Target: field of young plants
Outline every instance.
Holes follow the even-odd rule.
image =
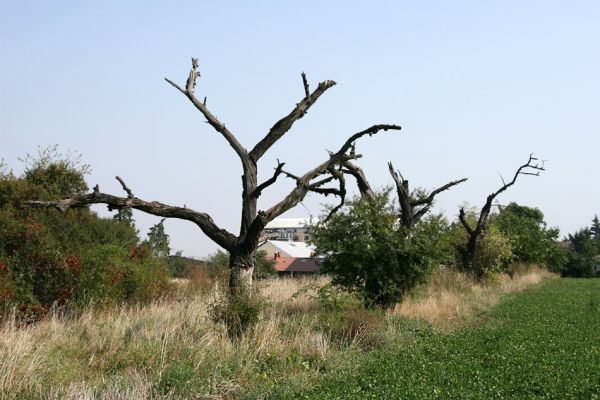
[[[432,329],[416,329],[404,341],[398,342],[395,348],[372,352],[363,359],[325,376],[311,388],[283,386],[278,388],[272,398],[325,399],[390,399],[394,398],[421,399],[531,399],[600,399],[600,279],[557,279],[510,297],[481,317],[477,323],[448,335]]]

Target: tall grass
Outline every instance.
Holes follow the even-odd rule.
[[[445,331],[453,330],[462,326],[479,313],[488,309],[498,303],[504,294],[520,292],[530,285],[539,283],[543,280],[557,277],[546,269],[536,266],[526,267],[517,267],[512,277],[505,274],[498,275],[493,279],[483,283],[477,283],[457,271],[448,269],[441,269],[431,276],[427,284],[415,292],[401,304],[397,305],[394,310],[394,314],[415,320],[425,321],[436,327]]]
[[[164,399],[185,398],[208,399],[232,399],[251,387],[272,387],[292,378],[301,385],[374,346],[381,346],[398,339],[399,331],[389,328],[395,316],[351,308],[330,310],[317,300],[314,291],[304,290],[302,296],[293,296],[303,288],[313,288],[326,282],[322,279],[273,279],[264,284],[262,292],[269,302],[256,327],[234,343],[229,340],[223,326],[213,323],[208,312],[218,293],[217,289],[191,291],[182,284],[182,294],[145,305],[96,310],[91,307],[77,314],[53,312],[44,320],[31,326],[19,327],[14,318],[8,318],[0,328],[0,399]],[[493,305],[503,293],[514,292],[548,277],[547,273],[537,269],[510,277],[502,277],[493,285],[476,285],[453,271],[438,272],[426,287],[396,308],[393,313],[408,318],[424,320],[443,328],[453,327],[465,321],[480,309]]]

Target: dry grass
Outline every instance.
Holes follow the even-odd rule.
[[[149,305],[100,311],[90,309],[77,316],[52,314],[48,319],[28,327],[18,327],[11,318],[0,330],[0,398],[144,399],[177,397],[169,385],[169,378],[177,385],[186,384],[185,380],[194,381],[197,390],[192,394],[200,398],[229,398],[235,394],[245,379],[254,379],[266,358],[284,360],[291,350],[300,355],[310,355],[316,359],[324,360],[328,354],[328,335],[312,331],[312,316],[305,313],[289,313],[286,308],[307,309],[316,307],[306,296],[295,299],[291,298],[308,280],[276,280],[268,283],[263,290],[273,305],[266,310],[257,328],[233,345],[228,339],[222,327],[214,325],[208,315],[208,306],[217,291],[185,298],[158,301]],[[181,364],[187,366],[181,371],[177,371]]]
[[[492,281],[484,283],[476,283],[464,275],[452,270],[443,269],[433,274],[426,285],[395,308],[393,313],[410,319],[425,321],[444,331],[450,331],[461,327],[479,313],[497,304],[503,295],[510,293],[517,293],[532,285],[540,283],[544,279],[554,278],[557,276],[544,269],[535,266],[527,269],[520,268],[512,277],[504,274],[497,277]]]
[[[294,296],[302,287],[316,287],[325,283],[324,279],[282,279],[264,283],[262,290],[270,304],[262,315],[258,325],[238,342],[230,343],[222,326],[213,324],[207,310],[217,291],[199,291],[194,295],[184,294],[142,306],[99,310],[89,309],[76,315],[53,314],[49,318],[34,325],[19,329],[11,318],[0,327],[0,399],[166,399],[185,398],[208,399],[232,399],[244,388],[279,383],[280,376],[291,377],[301,384],[319,374],[321,370],[332,368],[350,353],[363,351],[373,339],[366,336],[376,329],[389,340],[397,340],[383,322],[366,313],[360,314],[354,310],[339,319],[315,300],[314,293]],[[395,313],[404,317],[425,320],[443,329],[460,325],[479,310],[494,305],[503,293],[516,292],[549,276],[547,272],[537,269],[517,275],[514,279],[502,276],[495,285],[475,285],[458,274],[447,271],[436,274],[425,288],[396,309]],[[342,335],[336,335],[335,328],[329,321],[344,323]]]

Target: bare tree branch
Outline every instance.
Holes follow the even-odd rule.
[[[297,178],[297,186],[281,201],[267,210],[264,214],[268,221],[280,215],[294,206],[301,200],[310,189],[309,182],[314,179],[326,173],[332,167],[336,165],[340,165],[349,160],[360,157],[360,155],[350,155],[346,154],[358,139],[366,135],[371,136],[381,131],[394,130],[400,130],[401,126],[385,124],[374,125],[349,137],[337,152],[330,154],[329,159],[307,172],[302,176]]]
[[[130,207],[154,215],[169,218],[174,218],[186,220],[193,222],[210,238],[225,249],[230,251],[236,245],[236,237],[227,231],[218,227],[208,214],[195,211],[191,209],[166,205],[155,201],[149,202],[133,197],[119,197],[108,194],[102,193],[98,190],[87,194],[76,195],[68,198],[52,201],[28,201],[24,204],[31,208],[56,208],[61,211],[66,211],[71,208],[78,208],[87,206],[93,204],[106,204],[110,210]]]
[[[116,176],[116,180],[121,184],[124,191],[128,194],[128,198],[133,198],[135,197],[132,192],[125,183],[119,176]],[[97,192],[99,192],[99,187],[98,190],[94,190]]]
[[[419,200],[417,200],[413,202],[413,206],[417,206],[425,204],[429,204],[430,205],[433,201],[435,196],[440,193],[444,191],[449,189],[454,186],[464,182],[468,180],[468,178],[463,178],[458,180],[452,181],[432,191],[427,198]]]
[[[259,197],[264,189],[265,189],[269,186],[275,183],[279,175],[283,173],[283,168],[285,164],[286,163],[279,162],[279,160],[277,160],[278,164],[272,177],[267,180],[259,185],[257,187],[254,191],[253,194],[254,197]]]
[[[430,192],[427,197],[420,199],[414,199],[411,195],[408,181],[404,179],[400,171],[395,170],[391,162],[388,162],[389,171],[395,183],[396,188],[401,211],[400,216],[402,225],[409,228],[419,221],[431,208],[433,204],[435,196],[444,191],[460,183],[464,182],[468,179],[466,178],[450,182]],[[417,209],[419,207],[423,208]]]
[[[192,58],[192,67],[187,81],[185,90],[168,78],[165,78],[166,81],[176,88],[188,98],[192,103],[205,117],[210,125],[225,138],[230,145],[236,152],[242,161],[244,163],[248,161],[248,154],[245,148],[237,139],[234,134],[227,129],[224,123],[218,120],[218,118],[210,112],[206,106],[206,97],[202,103],[194,94],[194,89],[196,85],[196,79],[201,74],[197,71],[198,63],[197,59]]]
[[[468,222],[469,221],[466,221],[465,215],[464,208],[461,207],[459,213],[459,220],[469,235],[472,235],[473,233],[473,229]]]
[[[362,169],[356,165],[349,161],[343,163],[344,168],[342,171],[351,175],[356,179],[357,185],[362,196],[367,198],[374,199],[375,195]]]
[[[286,133],[287,133],[294,123],[305,115],[308,110],[318,99],[325,91],[334,86],[336,82],[329,80],[320,83],[313,93],[307,93],[308,85],[304,74],[303,76],[304,86],[306,95],[289,114],[281,119],[274,125],[263,139],[258,142],[250,152],[250,157],[256,162],[260,159],[269,148]]]
[[[332,168],[331,173],[334,178],[338,180],[339,184],[339,188],[335,194],[340,197],[340,203],[333,208],[332,208],[323,222],[328,222],[335,213],[344,206],[345,202],[346,190],[345,179],[344,175],[341,171],[337,171]]]
[[[303,84],[305,92],[305,97],[309,97],[310,96],[310,92],[309,85],[305,72],[302,72],[301,74],[303,82]]]

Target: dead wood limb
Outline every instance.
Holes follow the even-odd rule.
[[[192,103],[204,116],[209,124],[226,139],[229,144],[239,156],[243,162],[248,162],[248,153],[244,146],[240,143],[236,137],[215,115],[210,112],[206,106],[206,98],[201,102],[194,94],[194,89],[196,85],[196,80],[201,74],[197,71],[198,63],[197,59],[192,58],[192,65],[186,85],[186,89],[181,88],[178,84],[167,78],[164,79],[186,96]]]
[[[24,204],[31,208],[55,208],[63,212],[71,208],[78,208],[88,206],[94,204],[107,204],[109,211],[128,207],[142,211],[154,215],[169,218],[176,218],[190,221],[198,225],[203,232],[210,238],[225,249],[232,249],[236,242],[236,237],[227,231],[218,227],[208,214],[196,211],[189,208],[169,206],[155,201],[150,202],[134,197],[119,197],[93,190],[91,193],[77,195],[67,198],[59,200],[47,201],[28,201]]]
[[[308,85],[305,74],[303,74],[304,87],[305,91],[305,96],[294,108],[290,113],[275,123],[265,137],[259,141],[249,153],[252,160],[256,162],[263,156],[266,151],[286,133],[287,133],[295,122],[303,117],[310,108],[326,90],[334,86],[337,83],[331,80],[322,81],[312,93],[308,92]]]
[[[545,170],[543,161],[540,161],[531,153],[526,163],[518,167],[511,181],[507,183],[502,179],[503,184],[499,189],[487,196],[486,201],[479,214],[475,227],[471,226],[466,219],[465,209],[461,207],[459,211],[459,220],[469,235],[466,245],[458,247],[463,259],[463,268],[471,271],[473,261],[478,244],[479,238],[485,229],[488,218],[492,208],[494,199],[516,183],[517,179],[520,175],[526,175],[539,176],[541,172]],[[478,279],[482,278],[481,273],[476,273]]]
[[[278,177],[283,173],[284,173],[283,168],[285,164],[286,163],[279,162],[279,160],[277,160],[278,165],[275,169],[273,176],[264,182],[257,186],[253,193],[254,198],[255,197],[259,197],[264,189],[265,189],[275,183]]]

